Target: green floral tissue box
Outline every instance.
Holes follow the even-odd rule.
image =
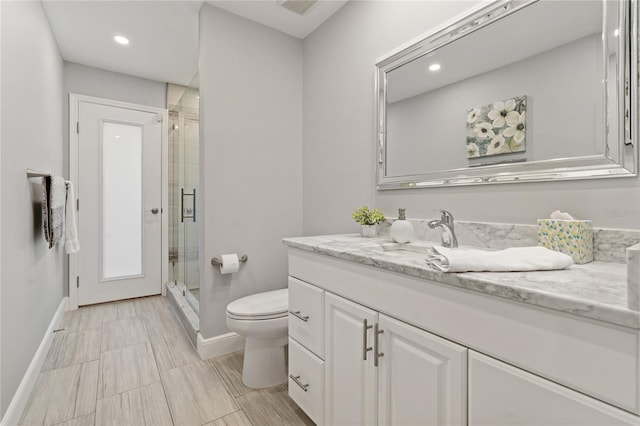
[[[554,251],[558,251],[571,256],[576,264],[583,264],[593,261],[593,230],[590,220],[571,220],[549,219],[538,219],[538,245],[543,246]]]

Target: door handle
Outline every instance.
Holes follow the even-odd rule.
[[[372,350],[373,348],[368,346],[367,339],[367,330],[372,328],[372,326],[368,324],[367,319],[363,319],[363,348],[362,346],[363,360],[366,361],[367,359],[367,352]]]
[[[158,208],[152,208],[151,211],[152,214],[158,214],[159,210]]]
[[[193,222],[196,222],[196,189],[194,188],[192,193],[185,193],[183,187],[181,190],[181,222],[184,222],[184,219],[187,218],[193,219]],[[185,203],[184,205],[185,196],[189,196],[193,197],[192,200],[192,207],[189,214],[185,215]]]
[[[374,366],[378,368],[379,362],[379,358],[383,357],[384,353],[383,352],[379,352],[379,335],[384,333],[384,330],[380,330],[379,328],[379,324],[375,323],[373,327],[374,333]]]

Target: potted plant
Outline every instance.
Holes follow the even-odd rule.
[[[366,205],[357,209],[353,212],[352,217],[355,221],[361,224],[361,232],[363,237],[373,237],[377,236],[378,224],[382,222],[386,219],[383,213],[377,208],[370,210]]]

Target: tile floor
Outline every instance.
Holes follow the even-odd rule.
[[[166,297],[155,296],[80,308],[66,313],[52,344],[34,390],[21,419],[21,425],[56,425],[73,426],[96,425],[132,426],[151,425],[217,426],[254,425],[314,425],[288,396],[286,384],[267,389],[255,390],[243,385],[241,379],[242,351],[207,361],[200,360],[170,308]]]

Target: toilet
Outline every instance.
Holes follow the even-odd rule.
[[[242,378],[244,385],[253,388],[261,388],[274,386],[287,381],[287,368],[285,354],[285,346],[288,341],[288,289],[277,290],[250,295],[231,302],[227,307],[227,324],[230,329],[246,338]]]

